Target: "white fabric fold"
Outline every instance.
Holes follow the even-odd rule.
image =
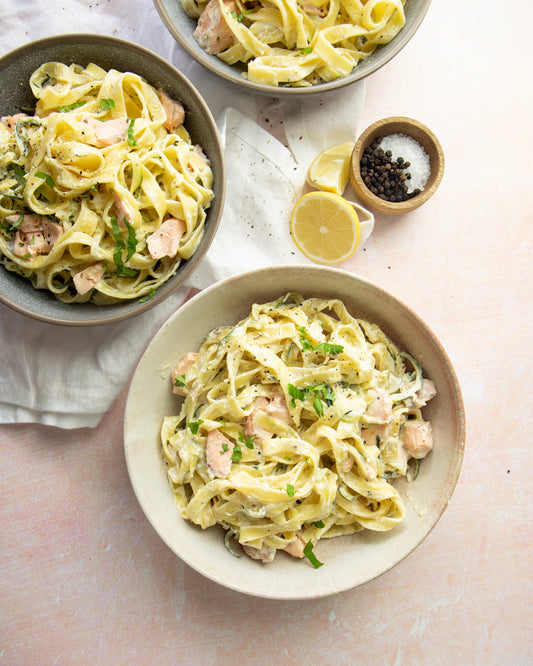
[[[89,0],[72,0],[66,5],[53,0],[0,0],[0,19],[9,36],[0,47],[0,55],[32,39],[79,30],[81,24],[84,32],[102,32],[141,44],[169,60],[188,77],[205,99],[217,121],[225,149],[227,180],[226,202],[218,233],[209,251],[187,285],[149,311],[130,320],[111,325],[85,328],[60,327],[33,320],[0,304],[0,423],[35,422],[65,428],[95,427],[125,386],[150,339],[164,322],[186,299],[191,287],[199,289],[237,273],[262,266],[309,262],[296,248],[290,237],[289,224],[291,208],[304,189],[306,172],[311,160],[323,149],[355,138],[357,120],[364,97],[364,83],[353,84],[322,98],[313,96],[288,102],[268,98],[253,95],[217,77],[193,61],[171,37],[152,4],[141,0],[111,0],[105,3],[93,3]],[[269,124],[261,110],[274,107],[278,120],[270,133]]]

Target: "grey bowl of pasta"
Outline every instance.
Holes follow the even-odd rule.
[[[79,326],[112,323],[145,312],[185,284],[205,254],[217,230],[223,206],[225,189],[223,152],[215,121],[199,93],[177,69],[145,48],[117,38],[87,34],[65,34],[42,39],[16,49],[0,59],[0,79],[3,93],[0,104],[0,303],[45,322]]]
[[[282,97],[324,93],[364,78],[386,64],[404,47],[420,26],[430,5],[430,0],[370,0],[366,2],[338,0],[302,0],[292,3],[263,0],[153,0],[163,21],[176,40],[201,64],[222,78],[256,93]]]
[[[136,370],[129,391],[124,420],[125,453],[130,478],[141,507],[158,534],[184,562],[217,583],[250,595],[283,599],[297,599],[324,596],[361,585],[390,569],[413,551],[432,530],[448,504],[461,470],[465,432],[464,410],[459,385],[448,356],[431,330],[409,307],[379,287],[338,269],[316,266],[287,266],[261,269],[222,281],[196,295],[168,320],[149,345]]]

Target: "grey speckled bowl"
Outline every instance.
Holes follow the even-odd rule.
[[[225,171],[222,145],[215,122],[207,106],[197,91],[179,71],[160,57],[144,48],[120,39],[107,36],[87,34],[64,34],[35,41],[17,49],[0,58],[0,83],[2,91],[0,98],[0,116],[12,114],[36,106],[28,83],[31,73],[43,63],[49,61],[59,61],[68,64],[75,63],[85,66],[92,62],[104,68],[135,72],[155,87],[164,89],[169,95],[182,103],[186,112],[185,122],[193,143],[201,145],[210,160],[214,176],[215,199],[207,212],[205,234],[197,251],[191,259],[182,263],[175,275],[158,290],[154,299],[141,304],[138,299],[106,306],[97,306],[93,304],[63,304],[47,291],[34,289],[31,282],[0,267],[0,302],[28,316],[50,323],[78,326],[99,325],[123,320],[141,313],[161,302],[186,282],[202,260],[214,237],[222,214],[225,192]]]
[[[248,89],[252,92],[277,97],[297,97],[315,94],[322,94],[362,79],[374,72],[391,60],[408,42],[420,26],[429,8],[431,0],[406,0],[405,7],[406,22],[402,30],[389,44],[378,47],[374,53],[355,67],[351,74],[346,77],[304,88],[274,87],[249,81],[240,75],[246,70],[244,65],[228,65],[216,56],[207,54],[198,44],[193,37],[193,32],[198,21],[188,16],[182,8],[180,0],[153,0],[156,8],[169,31],[182,47],[195,59],[205,67],[228,81]]]

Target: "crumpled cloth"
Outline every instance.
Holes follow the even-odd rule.
[[[227,176],[225,207],[217,235],[198,269],[186,285],[152,309],[132,319],[110,325],[91,327],[61,327],[34,320],[0,304],[0,423],[34,422],[64,428],[95,427],[126,385],[147,344],[162,324],[186,300],[192,289],[201,289],[217,281],[246,270],[271,265],[311,263],[298,250],[290,238],[289,221],[292,207],[303,191],[307,169],[312,160],[323,149],[355,138],[358,118],[364,99],[364,83],[360,82],[331,92],[327,96],[285,101],[272,97],[257,96],[224,81],[192,60],[174,40],[164,25],[152,3],[145,0],[111,0],[97,4],[92,0],[70,0],[67,4],[56,0],[0,0],[0,21],[3,37],[0,56],[28,41],[51,35],[72,32],[104,33],[140,44],[165,58],[185,74],[203,96],[217,122],[224,146]]]

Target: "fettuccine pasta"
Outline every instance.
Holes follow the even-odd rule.
[[[220,524],[254,560],[271,561],[279,549],[298,557],[306,556],[317,566],[312,550],[318,539],[350,534],[362,530],[390,531],[405,518],[404,503],[390,479],[402,476],[413,477],[419,460],[432,449],[431,425],[422,418],[421,409],[436,392],[430,380],[423,378],[421,366],[410,355],[399,350],[377,325],[353,317],[340,300],[306,299],[291,293],[275,302],[254,305],[249,316],[238,324],[213,330],[197,351],[186,355],[172,373],[174,392],[185,396],[179,415],[166,417],[161,430],[162,450],[170,484],[182,517],[204,528]]]
[[[359,62],[368,57],[378,46],[391,42],[405,24],[404,4],[407,0],[208,0],[181,0],[185,13],[199,21],[193,36],[207,53],[216,55],[228,64],[247,63],[243,76],[251,81],[267,85],[302,87],[346,77]]]
[[[209,162],[199,146],[194,146],[184,125],[184,107],[131,72],[106,71],[93,64],[84,67],[49,61],[38,68],[30,78],[30,87],[37,101],[33,116],[22,113],[0,119],[0,252],[5,268],[30,279],[36,289],[49,289],[61,302],[92,302],[103,304],[142,297],[152,298],[156,289],[174,275],[181,262],[193,256],[202,238],[207,209],[213,199],[213,176]]]

